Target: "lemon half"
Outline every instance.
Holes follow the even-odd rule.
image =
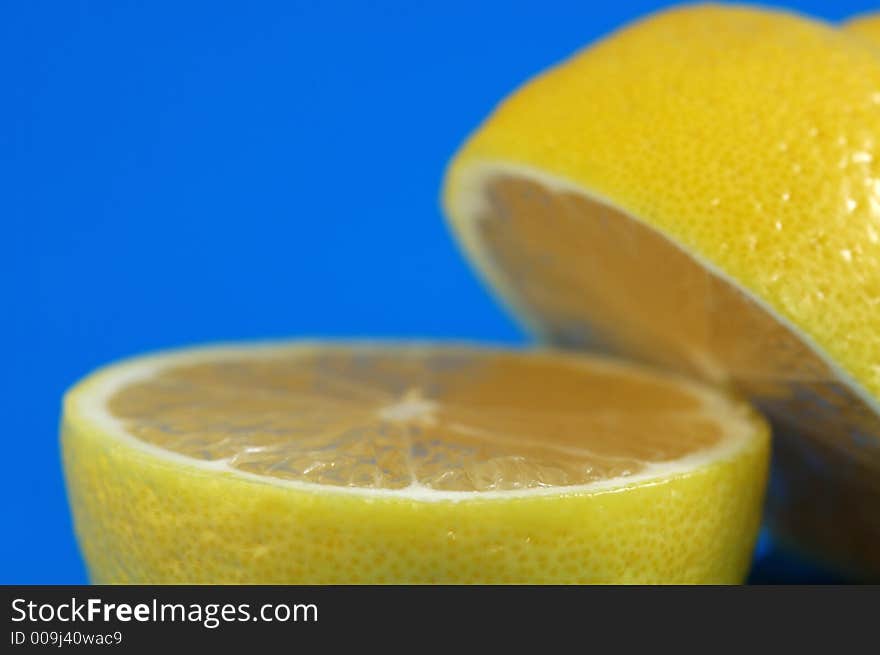
[[[293,343],[196,349],[134,359],[103,369],[75,386],[65,397],[63,425],[64,464],[76,531],[94,583],[735,583],[744,580],[758,527],[769,458],[769,428],[747,403],[681,378],[603,359],[455,346]]]
[[[456,155],[447,176],[443,201],[455,231],[481,272],[529,328],[546,342],[567,347],[599,349],[650,362],[739,391],[754,400],[773,420],[778,467],[768,512],[776,533],[809,553],[859,574],[880,575],[880,188],[880,59],[870,44],[824,24],[784,12],[725,6],[692,6],[660,13],[627,27],[538,76],[505,100]]]

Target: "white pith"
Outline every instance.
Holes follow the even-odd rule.
[[[336,493],[370,497],[418,501],[455,501],[524,498],[618,491],[631,486],[664,482],[675,477],[688,474],[707,465],[725,460],[756,444],[761,433],[760,423],[749,406],[699,385],[690,383],[676,376],[653,374],[694,392],[703,402],[703,414],[717,419],[725,434],[712,446],[671,461],[646,464],[640,473],[579,485],[484,491],[460,491],[438,490],[415,483],[401,489],[387,489],[330,485],[259,475],[239,470],[229,465],[227,460],[208,461],[187,456],[140,440],[127,431],[123,422],[111,415],[106,408],[107,401],[117,391],[137,381],[147,379],[165,367],[228,359],[270,357],[285,354],[306,353],[329,348],[387,349],[390,354],[397,348],[418,349],[450,348],[455,349],[474,348],[463,344],[448,345],[382,342],[323,342],[300,341],[241,345],[220,345],[140,357],[107,367],[89,377],[69,392],[65,399],[65,415],[73,426],[158,459],[185,467],[313,493]],[[620,365],[602,358],[578,356],[572,359],[548,355],[576,366],[588,361],[591,368],[601,367],[626,373],[645,370],[638,366]]]

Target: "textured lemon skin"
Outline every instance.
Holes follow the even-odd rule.
[[[797,327],[873,397],[880,400],[880,196],[880,160],[876,151],[880,132],[880,60],[870,43],[806,18],[780,12],[710,5],[675,9],[651,17],[626,28],[530,81],[504,101],[466,144],[450,165],[443,200],[453,223],[466,220],[461,199],[467,191],[470,167],[486,164],[511,164],[537,170],[573,183],[643,221],[733,279]]]
[[[295,584],[374,583],[740,583],[746,575],[758,527],[767,472],[769,429],[756,417],[756,435],[735,455],[687,474],[636,487],[589,494],[437,502],[341,493],[313,492],[212,471],[161,457],[102,433],[83,418],[66,412],[62,425],[63,460],[76,531],[93,583],[262,583]]]
[[[844,28],[849,32],[865,37],[880,46],[880,14],[876,13],[870,13],[857,16],[849,20],[844,24]]]

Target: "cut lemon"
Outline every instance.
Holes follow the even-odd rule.
[[[191,350],[136,359],[104,369],[77,385],[65,398],[63,426],[64,465],[77,533],[94,583],[735,583],[743,580],[758,527],[768,462],[769,427],[746,403],[684,379],[602,359],[452,346],[303,343]]]
[[[871,44],[825,25],[787,13],[709,5],[671,10],[627,27],[532,80],[502,103],[457,155],[447,175],[444,203],[456,233],[483,274],[522,320],[544,341],[568,347],[601,349],[657,364],[743,392],[767,412],[775,424],[778,465],[769,507],[772,526],[782,538],[852,571],[880,575],[880,144],[880,62]]]

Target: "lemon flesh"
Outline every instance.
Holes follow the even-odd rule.
[[[80,383],[66,395],[62,433],[65,471],[77,534],[94,583],[559,583],[742,582],[759,523],[768,463],[769,428],[748,404],[678,377],[601,359],[451,346],[355,344],[281,344],[193,350],[131,360],[102,370]]]
[[[444,203],[452,224],[471,258],[516,314],[544,341],[569,347],[599,349],[658,364],[745,393],[772,418],[776,435],[776,484],[769,503],[770,522],[780,537],[821,558],[860,575],[880,575],[880,179],[876,134],[880,134],[880,61],[870,43],[804,18],[782,12],[712,6],[669,10],[626,28],[529,82],[501,104],[456,156],[447,175]]]

